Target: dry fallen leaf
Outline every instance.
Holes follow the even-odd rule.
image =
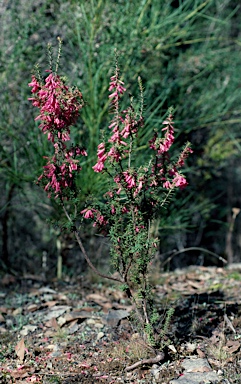
[[[17,344],[15,347],[15,351],[20,361],[20,363],[22,363],[24,359],[25,349],[24,338],[22,338]]]
[[[168,345],[168,347],[172,352],[177,353],[177,351],[174,345]]]
[[[35,304],[31,304],[27,306],[27,311],[30,312],[34,312],[38,310],[39,308],[39,306]]]
[[[233,340],[229,340],[223,348],[225,350],[229,353],[232,353],[237,351],[240,347],[240,342],[237,340],[231,341]]]
[[[27,378],[29,377],[29,373],[34,373],[35,368],[34,367],[30,367],[26,366],[22,365],[24,366],[19,366],[18,368],[11,371],[11,376],[16,379],[21,379]],[[21,380],[21,383],[26,383],[30,381],[23,381]]]
[[[111,301],[104,296],[97,293],[91,293],[93,294],[89,294],[85,297],[86,299],[86,301],[92,301],[101,306],[103,311],[108,311],[108,309],[112,308],[112,304]]]
[[[206,355],[205,354],[201,349],[197,348],[196,351],[199,357],[201,358],[205,358]]]
[[[50,321],[51,323],[51,327],[55,329],[56,330],[58,330],[59,326],[57,322],[56,318],[52,318]]]
[[[196,343],[192,343],[188,342],[185,344],[185,349],[189,352],[193,352],[195,351],[197,347]]]
[[[20,330],[20,335],[22,336],[26,336],[30,333],[35,331],[38,328],[36,327],[38,326],[29,324],[24,326],[23,327],[21,331]]]

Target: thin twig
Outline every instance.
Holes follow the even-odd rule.
[[[145,320],[146,324],[149,324],[150,322],[148,317],[147,310],[146,299],[144,299],[142,303],[143,313],[144,311]]]
[[[224,314],[224,319],[227,325],[233,332],[234,333],[236,334],[236,332],[235,328],[234,328],[232,323],[228,317],[227,314]]]
[[[206,248],[196,247],[190,247],[188,248],[184,248],[181,250],[175,252],[166,260],[162,263],[162,267],[166,264],[175,256],[181,253],[189,251],[197,250],[205,252],[213,256],[221,261],[226,264],[227,264],[227,260],[224,259],[224,258],[217,254],[211,251],[204,249]]]
[[[165,356],[163,352],[161,352],[156,356],[152,358],[146,359],[141,360],[135,363],[130,366],[127,366],[125,369],[125,371],[130,371],[140,366],[145,365],[150,365],[155,364],[159,362],[164,359]]]
[[[106,275],[98,271],[94,265],[92,263],[87,254],[80,237],[79,233],[77,229],[75,229],[74,232],[76,239],[81,250],[87,263],[92,270],[98,275],[101,277],[106,279],[115,281],[123,284],[124,282],[122,279],[113,277],[108,275]],[[67,211],[63,202],[62,200],[62,206],[65,214],[67,218],[73,226],[73,222]]]
[[[113,276],[106,275],[98,271],[92,263],[89,258],[86,252],[77,230],[75,230],[74,233],[77,241],[82,252],[84,256],[86,261],[91,269],[98,275],[103,278],[111,280],[116,281],[123,284],[125,282],[119,278],[111,277]]]

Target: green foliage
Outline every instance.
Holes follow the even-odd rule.
[[[239,169],[240,143],[239,137],[240,115],[239,91],[240,87],[240,10],[238,1],[167,1],[151,0],[125,2],[121,1],[98,0],[81,2],[77,0],[65,1],[50,0],[44,1],[8,0],[1,4],[1,26],[0,85],[2,90],[0,108],[1,117],[0,132],[1,137],[0,156],[1,186],[2,193],[0,210],[2,227],[7,220],[8,234],[8,255],[12,264],[15,257],[20,259],[38,245],[37,253],[41,254],[42,250],[48,248],[50,256],[55,252],[44,221],[50,212],[57,217],[56,204],[50,203],[41,191],[33,186],[33,182],[39,176],[43,163],[42,156],[50,151],[50,147],[37,132],[37,125],[33,123],[33,110],[26,99],[30,96],[28,86],[31,70],[37,62],[41,65],[46,62],[45,48],[50,41],[55,48],[58,35],[63,39],[61,63],[72,84],[81,85],[84,96],[88,103],[83,116],[83,121],[77,125],[72,138],[79,143],[81,137],[89,143],[90,151],[84,178],[84,195],[104,190],[104,186],[98,175],[94,175],[91,169],[101,131],[108,117],[107,89],[114,48],[120,52],[121,64],[128,85],[135,97],[137,93],[137,77],[141,75],[145,94],[146,103],[144,110],[146,121],[146,129],[139,138],[144,147],[151,130],[159,126],[169,105],[175,107],[176,128],[180,138],[178,145],[182,145],[188,139],[193,143],[194,155],[189,171],[189,180],[192,197],[191,201],[184,195],[176,202],[178,214],[172,223],[167,209],[161,216],[160,227],[164,225],[162,250],[167,251],[172,247],[177,248],[176,233],[180,237],[183,245],[192,245],[193,238],[201,226],[203,230],[196,245],[206,245],[221,253],[224,246],[226,213],[232,206],[239,204],[239,187],[241,174]],[[227,186],[230,182],[233,190],[231,199],[227,207]],[[231,168],[233,173],[227,183]],[[213,222],[214,218],[219,224]]]

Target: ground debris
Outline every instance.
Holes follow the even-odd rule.
[[[89,383],[138,383],[193,384],[198,383],[241,384],[241,336],[240,273],[234,270],[210,267],[192,267],[175,272],[155,275],[155,303],[160,316],[160,330],[167,309],[173,307],[175,311],[171,321],[167,337],[171,341],[161,351],[153,353],[153,349],[148,346],[128,319],[132,308],[124,293],[118,291],[118,287],[91,284],[82,286],[79,282],[69,281],[62,284],[55,282],[44,282],[32,279],[33,285],[16,286],[16,282],[0,286],[0,383],[24,383],[33,382],[45,384],[52,382],[64,384]]]

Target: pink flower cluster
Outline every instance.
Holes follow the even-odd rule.
[[[172,118],[172,115],[169,115],[167,119],[162,124],[166,126],[162,129],[162,131],[166,131],[164,138],[158,138],[158,136],[156,132],[154,136],[149,142],[150,146],[150,148],[156,150],[158,155],[161,155],[168,152],[171,147],[173,143],[175,138],[174,135],[174,130]]]
[[[188,144],[182,151],[176,164],[172,164],[170,160],[169,153],[171,147],[174,142],[174,133],[173,118],[171,113],[163,123],[164,127],[162,130],[164,137],[159,138],[157,131],[149,142],[150,149],[154,150],[155,154],[152,158],[151,167],[140,170],[135,170],[128,167],[128,169],[123,168],[123,161],[130,153],[130,141],[137,136],[138,130],[143,124],[143,117],[137,118],[132,105],[120,114],[119,110],[119,101],[125,90],[123,82],[118,79],[119,74],[118,67],[114,76],[112,76],[109,89],[111,92],[110,96],[114,110],[114,118],[109,127],[112,131],[107,144],[103,142],[98,145],[97,155],[98,161],[93,167],[95,172],[99,172],[108,171],[109,166],[113,165],[116,171],[119,165],[119,171],[112,177],[116,185],[115,192],[118,196],[124,190],[131,194],[132,198],[135,198],[143,192],[154,190],[158,188],[170,189],[179,188],[184,188],[187,184],[186,178],[177,170],[183,166],[185,160],[192,151]],[[110,142],[112,147],[107,149]]]
[[[77,147],[67,150],[65,146],[63,147],[65,151],[64,158],[62,158],[60,162],[58,155],[59,152],[57,148],[58,144],[56,142],[55,147],[55,154],[52,158],[48,159],[48,163],[43,167],[44,171],[42,175],[37,179],[39,183],[42,179],[45,185],[44,190],[50,192],[48,197],[51,197],[51,192],[54,192],[55,196],[63,195],[63,190],[65,189],[72,188],[73,184],[74,176],[74,172],[80,172],[82,168],[79,164],[79,160],[76,159],[76,156],[82,155],[83,156],[87,156],[86,151]]]
[[[111,136],[108,141],[112,145],[107,151],[105,143],[99,143],[97,153],[98,162],[93,166],[94,172],[102,172],[105,168],[105,163],[107,159],[112,163],[119,163],[123,158],[128,151],[128,142],[126,141],[130,136],[133,137],[137,135],[138,129],[143,123],[142,118],[137,119],[133,112],[132,106],[120,113],[119,112],[119,101],[121,96],[126,90],[124,87],[124,82],[118,79],[118,68],[116,68],[116,73],[111,78],[109,89],[112,93],[108,97],[112,100],[112,105],[114,108],[115,114],[114,118],[109,127],[112,131]]]
[[[153,137],[149,142],[149,148],[154,151],[148,165],[137,168],[131,166],[132,148],[132,143],[138,134],[138,130],[144,125],[143,117],[136,114],[133,105],[121,112],[119,110],[119,103],[120,99],[126,90],[123,82],[119,80],[119,71],[117,67],[115,75],[111,77],[109,90],[111,93],[109,97],[114,111],[114,117],[109,127],[111,130],[110,136],[107,142],[102,142],[98,145],[97,154],[97,163],[92,167],[95,172],[105,172],[112,177],[114,184],[113,188],[104,195],[108,201],[109,211],[110,217],[121,212],[121,215],[128,215],[132,212],[135,224],[134,228],[136,233],[143,230],[149,219],[151,219],[158,206],[158,201],[161,199],[157,196],[166,189],[184,188],[187,184],[186,178],[180,173],[179,168],[183,167],[185,160],[192,151],[188,143],[181,153],[176,163],[171,162],[169,153],[175,139],[174,134],[173,118],[171,113],[163,123],[164,127],[162,130],[165,136],[160,137],[156,131]],[[91,208],[87,208],[81,212],[85,218],[94,219],[96,225],[101,226],[102,221],[106,225],[108,221],[103,217],[99,211]],[[120,203],[121,205],[118,210],[116,208]]]
[[[40,109],[40,113],[35,120],[41,120],[40,127],[44,133],[48,135],[48,138],[52,143],[54,147],[54,156],[48,159],[47,165],[45,165],[43,174],[38,178],[38,182],[42,182],[45,190],[49,192],[48,196],[51,197],[53,192],[56,197],[60,196],[63,197],[63,191],[73,187],[74,173],[81,170],[77,157],[82,156],[87,156],[85,149],[77,146],[67,150],[65,142],[70,140],[70,128],[76,121],[80,110],[83,106],[83,98],[81,92],[77,89],[73,91],[68,88],[63,82],[60,77],[51,72],[45,80],[44,84],[37,80],[35,76],[32,76],[32,82],[28,84],[32,89],[33,97],[29,98],[34,106]]]
[[[111,78],[111,81],[109,87],[109,91],[113,91],[109,96],[109,98],[113,98],[113,102],[116,104],[120,98],[120,95],[124,93],[127,90],[123,87],[124,83],[124,82],[119,79],[118,68],[116,68],[115,76],[114,74]]]
[[[70,140],[69,133],[70,135],[70,126],[75,123],[80,111],[84,104],[82,94],[78,90],[70,91],[68,87],[63,82],[59,77],[51,72],[45,80],[45,84],[41,84],[33,74],[32,78],[32,82],[28,83],[31,88],[32,86],[32,92],[35,96],[28,99],[32,101],[32,104],[40,109],[40,114],[34,119],[42,121],[40,127],[44,133],[48,133],[48,140],[52,140],[53,144],[56,140],[66,141]]]
[[[162,123],[166,126],[161,130],[166,132],[164,138],[158,138],[158,134],[156,132],[153,138],[149,141],[149,145],[156,153],[155,163],[152,168],[152,181],[151,186],[153,185],[157,186],[162,183],[163,188],[170,189],[178,188],[182,189],[188,184],[186,178],[177,170],[184,165],[185,160],[192,151],[188,143],[185,147],[183,151],[182,151],[176,164],[173,165],[171,164],[168,152],[174,142],[175,136],[174,138],[173,116],[170,114],[166,120]]]
[[[101,228],[105,227],[108,223],[108,220],[106,219],[105,218],[98,209],[90,208],[86,208],[80,212],[83,216],[84,218],[89,219],[94,219],[95,221],[93,225],[95,228],[96,226]]]

